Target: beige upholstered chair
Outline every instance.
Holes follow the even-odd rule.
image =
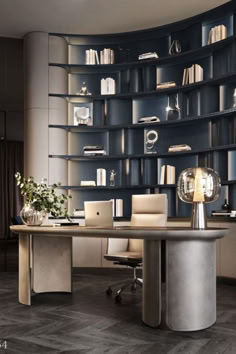
[[[135,239],[109,239],[107,252],[104,256],[105,259],[114,262],[114,264],[125,265],[133,268],[133,278],[126,281],[122,287],[117,291],[115,299],[117,303],[121,301],[121,292],[131,285],[131,290],[135,290],[137,284],[142,286],[142,279],[137,278],[136,273],[136,268],[142,264],[142,251],[143,241]],[[132,195],[132,207],[131,226],[158,227],[166,225],[167,217],[167,194],[147,194],[143,195]],[[112,292],[112,286],[109,286],[106,292],[109,296]]]

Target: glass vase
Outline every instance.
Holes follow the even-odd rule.
[[[33,206],[29,204],[25,204],[20,213],[21,218],[24,224],[28,226],[40,226],[43,222],[46,216],[46,214],[44,210],[40,211],[36,210]]]

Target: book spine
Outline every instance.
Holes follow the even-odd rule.
[[[122,217],[123,215],[123,199],[116,199],[116,217]]]

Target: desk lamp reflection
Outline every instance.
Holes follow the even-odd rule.
[[[194,229],[207,229],[207,222],[205,208],[204,203],[208,203],[213,202],[217,200],[219,196],[221,185],[220,178],[217,172],[210,168],[189,168],[182,171],[178,179],[177,186],[177,190],[179,198],[184,202],[193,204],[192,209],[191,227]]]

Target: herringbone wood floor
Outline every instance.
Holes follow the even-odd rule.
[[[17,273],[0,273],[0,339],[7,339],[8,350],[0,349],[0,353],[49,353],[111,354],[141,353],[152,354],[173,354],[177,353],[192,354],[236,354],[236,286],[224,285],[218,285],[217,300],[217,323],[209,329],[202,331],[185,333],[169,331],[163,323],[159,329],[153,329],[144,325],[141,320],[141,290],[134,294],[127,290],[123,296],[123,303],[119,305],[114,303],[114,297],[106,297],[105,292],[106,286],[112,281],[124,278],[124,270],[118,270],[106,271],[102,273],[98,271],[88,270],[73,275],[74,290],[72,295],[66,294],[42,294],[34,296],[31,307],[20,305],[17,298]]]

